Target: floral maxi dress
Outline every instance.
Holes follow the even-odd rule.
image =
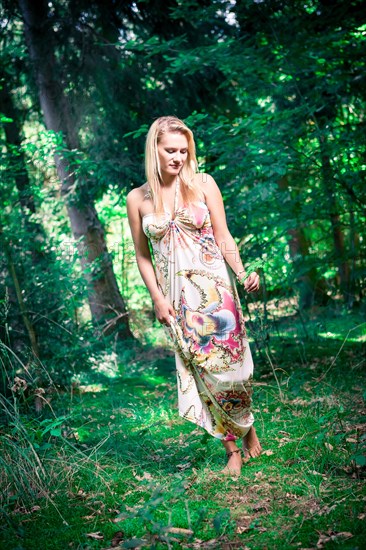
[[[245,436],[254,421],[251,409],[253,363],[233,273],[227,265],[219,247],[215,241],[208,209],[203,201],[178,208],[178,181],[173,217],[168,210],[161,214],[152,213],[144,216],[142,222],[144,231],[151,242],[158,285],[163,294],[174,307],[176,318],[171,318],[170,333],[174,341],[177,373],[179,415],[200,426],[217,439],[232,439]]]

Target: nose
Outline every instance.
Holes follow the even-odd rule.
[[[173,157],[174,162],[181,162],[181,154],[180,152],[176,152]]]

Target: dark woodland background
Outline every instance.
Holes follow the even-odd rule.
[[[364,361],[365,323],[366,119],[365,1],[197,0],[146,0],[128,1],[101,0],[3,1],[0,10],[0,383],[4,477],[2,509],[9,530],[17,533],[19,547],[33,548],[31,541],[21,543],[11,513],[38,500],[40,491],[34,477],[16,485],[33,468],[29,453],[44,466],[44,454],[65,448],[73,406],[55,403],[83,393],[89,385],[118,383],[136,393],[136,378],[149,370],[154,389],[174,378],[174,367],[170,345],[154,317],[152,305],[137,269],[126,217],[125,198],[128,191],[144,182],[143,151],[146,130],[157,116],[172,114],[184,119],[195,134],[200,171],[211,173],[222,190],[230,230],[237,241],[245,266],[261,273],[262,288],[253,298],[240,291],[259,374],[272,378],[277,397],[283,405],[291,369],[299,365],[308,377],[310,364],[316,365],[318,378],[314,391],[332,368],[344,382],[345,368],[356,386]],[[366,460],[357,438],[357,448],[349,448],[352,474],[358,479]],[[228,516],[223,515],[214,534],[230,532]],[[13,473],[21,455],[25,461],[22,473]],[[151,527],[149,534],[169,546]],[[92,548],[99,548],[98,537],[91,537]],[[272,547],[269,541],[249,548]]]

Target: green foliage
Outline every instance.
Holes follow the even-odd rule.
[[[133,372],[128,364],[118,364],[119,377],[96,383],[91,374],[71,399],[66,393],[55,396],[38,420],[11,407],[11,400],[2,401],[3,412],[13,421],[0,434],[2,449],[8,464],[1,482],[8,487],[8,498],[0,503],[7,517],[7,529],[0,535],[7,546],[17,543],[30,549],[36,548],[40,537],[52,526],[52,540],[45,539],[45,548],[61,549],[72,543],[77,547],[104,548],[118,542],[124,548],[138,547],[178,548],[182,545],[205,544],[220,547],[226,544],[253,547],[314,547],[320,539],[331,536],[345,548],[363,544],[362,497],[364,485],[365,440],[357,428],[362,420],[364,402],[360,358],[365,334],[357,318],[348,318],[348,332],[341,317],[321,316],[327,336],[305,338],[300,318],[291,317],[278,323],[277,331],[273,330],[269,346],[281,391],[268,364],[257,357],[255,401],[257,426],[264,449],[263,456],[246,464],[239,479],[223,476],[220,471],[224,465],[224,452],[219,442],[205,436],[202,430],[177,417],[174,366],[166,357],[152,358],[150,348],[134,362]],[[312,334],[319,319],[307,320],[307,333]],[[113,368],[113,357],[104,359]]]
[[[55,72],[63,82],[66,101],[74,115],[73,126],[82,147],[68,151],[64,134],[44,131],[28,62],[28,55],[18,14],[5,10],[10,22],[3,37],[1,87],[10,92],[14,103],[14,113],[2,94],[1,171],[3,178],[0,194],[2,240],[11,247],[30,321],[36,329],[48,368],[66,373],[65,380],[75,366],[88,363],[83,342],[87,342],[89,317],[85,310],[87,291],[70,234],[69,220],[59,193],[53,154],[61,155],[76,179],[68,197],[70,204],[80,207],[94,201],[105,228],[122,295],[129,305],[131,324],[138,335],[144,335],[152,317],[151,305],[134,264],[131,240],[126,226],[123,204],[127,189],[143,182],[143,139],[154,117],[171,112],[185,119],[195,132],[200,169],[212,172],[222,189],[229,227],[236,238],[246,264],[260,269],[265,288],[264,301],[273,296],[298,299],[300,310],[341,297],[351,307],[359,303],[364,293],[365,243],[362,235],[365,221],[364,162],[364,38],[360,1],[333,11],[323,3],[313,9],[296,0],[286,5],[276,3],[178,2],[171,0],[162,11],[152,2],[125,3],[105,10],[97,3],[54,3],[48,14],[53,33],[56,62]],[[10,311],[6,331],[14,336],[10,346],[26,346],[28,342],[13,292],[9,294]],[[8,261],[1,255],[2,282],[11,289]],[[18,125],[18,138],[14,141],[7,132],[14,122]],[[19,178],[28,180],[21,190]]]
[[[232,96],[232,107],[218,114],[208,106],[199,114],[205,118],[193,120],[193,129],[203,142],[202,167],[215,175],[222,189],[228,213],[229,226],[242,245],[243,253],[249,261],[261,256],[267,265],[268,289],[286,294],[297,288],[304,303],[323,301],[337,293],[340,279],[346,301],[351,305],[362,286],[365,253],[361,230],[365,222],[364,165],[364,148],[358,137],[363,128],[363,118],[355,115],[355,105],[360,106],[360,114],[364,109],[364,95],[357,81],[363,78],[360,72],[364,36],[359,35],[361,2],[356,2],[347,10],[330,13],[326,5],[309,14],[301,2],[292,2],[290,6],[241,3],[226,8],[236,20],[229,32],[217,41],[197,47],[183,43],[171,53],[166,41],[166,55],[170,62],[164,73],[169,79],[180,73],[186,74],[191,80],[199,78],[203,59],[205,66],[215,67],[224,77],[219,88]],[[342,262],[349,264],[348,276],[342,272]],[[297,32],[288,32],[289,23]],[[330,267],[324,275],[324,264]]]
[[[249,547],[313,547],[329,543],[351,549],[362,545],[364,534],[361,496],[365,463],[365,437],[359,429],[365,399],[361,376],[364,330],[362,315],[365,273],[365,99],[364,18],[362,2],[243,2],[170,0],[163,4],[147,1],[115,3],[51,2],[47,22],[54,31],[56,65],[52,70],[62,84],[81,148],[67,150],[63,134],[44,130],[20,15],[6,3],[1,24],[0,124],[0,301],[1,507],[7,526],[0,534],[6,547],[49,548],[101,548],[113,541],[128,549],[141,546],[177,548],[198,545]],[[143,182],[143,138],[154,117],[173,113],[184,119],[195,133],[200,170],[212,173],[222,189],[230,229],[236,239],[248,270],[260,270],[264,294],[255,299],[242,294],[257,363],[257,421],[266,452],[258,461],[249,463],[239,481],[221,477],[221,448],[175,416],[174,358],[165,352],[168,342],[154,320],[151,301],[138,273],[126,218],[125,192]],[[146,354],[129,343],[96,334],[86,307],[87,292],[55,169],[54,152],[61,156],[76,178],[69,197],[71,205],[95,204],[104,228],[120,289],[127,303],[133,333],[148,346]],[[31,340],[33,328],[41,354],[36,357]],[[332,298],[334,303],[325,310],[316,307]],[[6,90],[13,100],[14,112],[9,106]]]

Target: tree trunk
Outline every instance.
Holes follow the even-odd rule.
[[[12,119],[12,122],[8,122],[3,125],[7,143],[17,149],[17,156],[11,170],[18,190],[20,203],[23,211],[29,210],[31,213],[35,213],[35,208],[34,199],[30,191],[30,187],[23,155],[20,150],[21,139],[18,121],[19,116],[13,104],[11,96],[7,87],[7,75],[0,70],[0,79],[2,83],[0,90],[0,111],[8,117]]]
[[[26,167],[24,155],[20,148],[22,140],[19,119],[19,112],[15,107],[7,86],[7,75],[0,68],[0,80],[3,80],[2,87],[0,90],[0,111],[13,120],[4,124],[4,130],[11,160],[10,168],[11,180],[14,180],[18,193],[22,214],[22,218],[29,235],[32,235],[31,243],[31,252],[33,265],[35,265],[44,258],[44,254],[40,245],[45,241],[45,233],[42,225],[30,219],[30,215],[36,213],[36,208]],[[15,149],[14,154],[11,153],[11,148]]]
[[[44,258],[40,244],[44,239],[43,227],[29,218],[36,210],[27,173],[24,156],[20,149],[21,141],[21,136],[19,122],[19,114],[14,105],[7,86],[8,76],[0,69],[0,80],[2,80],[2,86],[0,90],[0,111],[13,120],[4,124],[4,130],[6,138],[6,146],[9,151],[10,162],[9,166],[10,178],[5,175],[3,184],[7,185],[7,180],[11,180],[10,184],[12,187],[14,180],[18,192],[23,222],[26,228],[27,234],[33,236],[29,240],[32,263],[36,265]],[[28,335],[33,353],[38,357],[40,352],[37,333],[23,300],[24,292],[24,286],[13,259],[14,255],[3,234],[3,230],[0,224],[0,236],[6,259],[6,265],[12,283],[7,288],[11,314],[15,313],[12,317],[12,344],[16,349],[20,344],[24,327]],[[21,317],[23,324],[19,321]]]
[[[2,246],[7,260],[8,268],[15,290],[17,300],[22,317],[24,325],[28,334],[32,350],[35,356],[38,357],[40,356],[40,352],[37,339],[37,334],[35,328],[28,315],[27,309],[24,303],[23,298],[23,293],[19,281],[14,263],[12,257],[10,248],[8,244],[2,236],[3,234],[2,227],[0,227],[0,234]]]
[[[306,258],[310,256],[309,248],[310,244],[301,225],[294,228],[288,229],[289,241],[289,247],[290,253],[295,269],[300,272],[299,281],[299,307],[307,309],[311,307],[315,303],[323,306],[328,300],[325,287],[324,282],[319,276],[315,267],[309,267],[305,272],[302,265]],[[283,191],[289,192],[288,176],[286,175],[278,181],[279,188]]]
[[[97,214],[94,204],[90,198],[84,199],[82,205],[75,195],[76,182],[66,159],[58,154],[55,158],[58,175],[61,181],[61,193],[65,200],[73,234],[77,244],[84,275],[87,279],[89,303],[94,323],[101,326],[104,335],[111,332],[118,327],[119,337],[132,337],[129,327],[125,304],[118,288],[111,261],[106,245],[104,231]],[[66,146],[70,150],[79,148],[77,132],[73,124],[71,109],[64,92],[53,48],[54,41],[53,37],[52,22],[48,16],[48,1],[18,0],[24,21],[24,29],[38,90],[40,102],[47,128],[56,132],[62,132]]]
[[[357,289],[360,279],[357,275],[357,258],[359,257],[360,241],[360,236],[356,229],[356,225],[354,213],[352,209],[352,203],[350,206],[350,237],[349,241],[350,259],[350,283],[349,281],[350,289],[350,297],[349,304],[351,307],[356,299],[357,290],[361,296],[361,285]]]
[[[319,138],[321,161],[321,168],[325,193],[328,200],[330,223],[331,223],[335,257],[338,270],[340,290],[346,301],[349,302],[350,282],[350,271],[345,250],[344,241],[344,235],[341,227],[341,223],[336,200],[334,187],[335,185],[335,179],[333,175],[333,171],[327,149],[326,137],[322,134]]]

